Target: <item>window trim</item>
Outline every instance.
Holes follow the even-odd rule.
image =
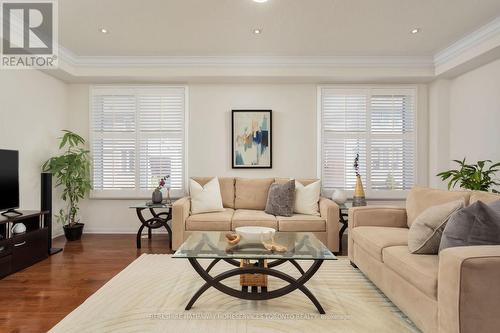
[[[421,158],[423,150],[427,155],[427,149],[421,142],[420,137],[420,133],[425,124],[421,124],[422,112],[420,104],[420,90],[417,84],[398,84],[394,85],[386,84],[327,84],[317,86],[317,108],[316,112],[317,122],[317,172],[317,178],[322,180],[323,152],[322,101],[322,93],[323,89],[353,90],[386,90],[397,91],[398,89],[407,90],[413,90],[414,98],[414,132],[415,156],[414,173],[415,185],[422,183],[421,174],[421,169],[425,167]],[[372,190],[366,186],[371,183],[367,175],[362,175],[362,179],[367,199],[372,200],[401,200],[406,199],[409,190]],[[332,194],[332,190],[325,190],[322,186],[322,194],[328,197]],[[354,191],[350,190],[345,190],[349,197],[352,197]],[[370,159],[368,155],[365,160],[368,166]],[[368,107],[367,114],[367,118],[372,110]]]
[[[184,90],[184,133],[183,137],[184,143],[183,156],[183,177],[182,181],[183,185],[183,190],[171,190],[171,198],[179,198],[185,196],[187,192],[188,180],[187,171],[188,173],[188,135],[189,113],[189,87],[185,85],[134,85],[121,84],[117,85],[113,84],[90,84],[88,91],[88,116],[89,124],[88,128],[89,136],[89,151],[92,158],[94,155],[93,147],[94,135],[92,128],[93,120],[93,112],[92,108],[93,102],[93,91],[100,89],[115,89],[119,90],[126,89],[165,89],[180,88]],[[142,200],[151,198],[151,190],[96,190],[92,189],[89,194],[89,199],[95,199],[99,200],[103,199],[116,200]],[[91,180],[93,184],[93,172]]]

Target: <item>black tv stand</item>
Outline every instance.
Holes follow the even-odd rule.
[[[8,210],[0,214],[3,216],[8,217],[22,216],[23,214],[23,213],[14,209],[8,209]]]
[[[8,275],[28,267],[48,257],[49,232],[48,231],[49,227],[46,223],[45,219],[49,213],[48,211],[35,211],[21,210],[22,215],[16,216],[0,216],[0,279]],[[14,226],[19,223],[25,224],[25,232],[21,233],[13,233]]]

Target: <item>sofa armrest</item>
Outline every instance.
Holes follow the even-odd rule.
[[[356,227],[363,226],[399,227],[407,228],[407,219],[406,210],[404,207],[388,206],[365,206],[361,207],[354,207],[349,209],[348,218],[348,225],[350,230]]]
[[[354,263],[354,240],[352,236],[352,230],[357,227],[364,226],[395,227],[407,228],[407,220],[406,209],[403,207],[387,206],[365,206],[361,207],[354,207],[349,209],[348,216],[348,255],[350,260]]]
[[[190,214],[190,197],[184,197],[175,201],[172,206],[172,231],[173,235],[172,240],[172,250],[177,250],[184,241],[184,232],[186,229],[185,225],[186,221]]]
[[[440,333],[457,333],[498,332],[500,325],[499,301],[500,297],[500,244],[490,246],[477,246],[455,247],[443,250],[439,255],[438,294],[438,321]]]
[[[326,220],[327,246],[332,252],[339,252],[339,206],[333,201],[325,197],[321,197],[319,201],[319,206],[320,212],[320,216]]]

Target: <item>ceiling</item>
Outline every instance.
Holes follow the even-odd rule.
[[[271,0],[262,4],[246,0],[59,0],[59,38],[62,45],[78,56],[430,56],[500,15],[500,0]],[[416,27],[421,28],[421,33],[413,35],[409,32]],[[264,29],[261,35],[252,34],[255,28]],[[106,28],[110,33],[103,34],[97,30],[101,27]]]

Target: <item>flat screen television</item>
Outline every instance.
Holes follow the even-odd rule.
[[[4,150],[0,149],[0,211],[11,210],[19,207],[19,155],[18,151],[10,150]]]

